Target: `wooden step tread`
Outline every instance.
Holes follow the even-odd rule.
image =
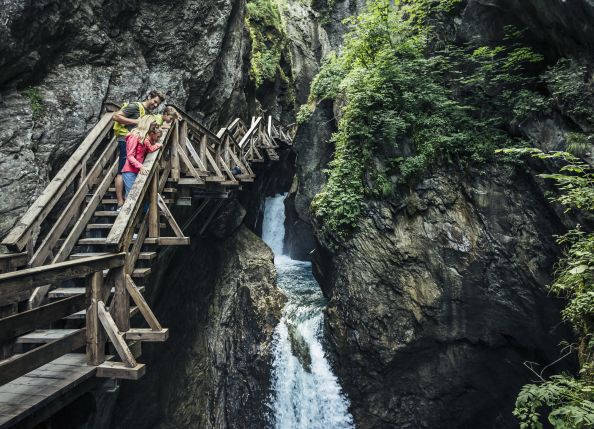
[[[21,336],[17,338],[16,342],[20,344],[42,344],[54,341],[65,337],[79,330],[77,329],[49,329],[45,330],[36,330],[30,333]]]
[[[94,216],[99,217],[117,217],[118,214],[119,216],[119,212],[115,211],[96,211],[94,214]]]
[[[48,298],[53,299],[70,297],[76,295],[85,294],[85,287],[67,287],[65,288],[57,288],[48,292]],[[137,286],[141,293],[144,292],[144,286]],[[115,289],[111,287],[111,291],[112,295],[115,291]]]
[[[113,226],[113,224],[107,223],[101,223],[97,224],[87,224],[87,227],[85,227],[89,230],[104,229],[111,229]]]
[[[64,319],[72,320],[76,320],[85,319],[86,317],[86,310],[82,310],[66,317]],[[132,317],[139,313],[139,308],[135,306],[130,308],[130,317]]]

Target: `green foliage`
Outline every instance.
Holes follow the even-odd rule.
[[[555,279],[549,289],[554,293],[567,299],[567,304],[562,313],[563,320],[570,322],[578,337],[577,352],[581,367],[579,378],[567,375],[555,376],[546,381],[540,374],[535,373],[539,379],[537,383],[524,386],[517,399],[514,415],[520,420],[522,428],[542,428],[539,411],[549,409],[548,420],[555,428],[594,428],[594,343],[593,339],[594,325],[594,234],[585,232],[579,227],[558,238],[558,243],[566,248],[564,254],[557,264],[555,272]],[[544,153],[538,149],[524,148],[522,149],[506,149],[499,152],[518,155],[528,154],[539,159],[562,161],[564,165],[556,174],[542,174],[541,177],[554,180],[561,192],[559,196],[553,197],[553,201],[561,204],[569,210],[576,209],[587,214],[594,212],[594,172],[591,167],[567,152],[558,152]]]
[[[313,102],[328,99],[334,99],[338,94],[340,85],[345,76],[345,68],[341,61],[336,55],[335,53],[332,53],[325,59],[319,72],[312,81],[309,98],[309,102]]]
[[[22,93],[29,101],[32,112],[33,118],[36,121],[44,111],[44,107],[42,97],[39,88],[30,87],[25,89]]]
[[[523,387],[517,398],[514,414],[520,421],[520,429],[542,429],[543,425],[540,421],[540,415],[539,411],[545,407],[552,409],[548,416],[548,420],[554,428],[563,429],[577,429],[594,427],[594,391],[591,386],[570,376],[552,376],[548,381],[544,381],[539,384],[530,384]]]
[[[287,50],[287,37],[282,22],[278,4],[275,0],[250,0],[247,4],[246,25],[249,31],[251,42],[251,59],[250,76],[259,88],[265,81],[274,82],[278,72],[282,72],[281,65],[281,61],[284,54]]]
[[[590,149],[591,145],[589,141],[589,138],[586,134],[577,132],[571,132],[566,134],[566,141],[567,151],[578,157],[583,157]]]
[[[590,76],[586,66],[576,64],[566,59],[562,59],[545,73],[544,80],[549,87],[553,97],[557,104],[570,116],[580,123],[585,123],[591,126],[594,125],[594,83]]]
[[[368,3],[364,13],[348,20],[351,30],[345,37],[345,45],[342,54],[329,58],[312,84],[309,106],[320,100],[340,97],[346,100],[337,132],[332,139],[336,145],[335,157],[329,168],[327,186],[314,200],[313,212],[321,221],[324,229],[346,237],[355,226],[365,206],[364,198],[385,196],[391,193],[391,176],[404,183],[420,179],[432,166],[445,164],[462,169],[469,164],[484,162],[492,157],[494,149],[515,144],[506,131],[506,125],[513,120],[519,121],[540,110],[547,101],[529,88],[536,78],[524,76],[526,64],[539,62],[543,59],[529,49],[510,42],[506,46],[480,47],[446,45],[443,49],[430,51],[427,46],[435,45],[435,35],[429,22],[436,16],[446,13],[459,2],[452,0],[436,0],[402,1],[376,0]],[[386,169],[378,172],[373,160],[385,152],[403,154],[388,160]],[[386,152],[385,144],[392,147]]]

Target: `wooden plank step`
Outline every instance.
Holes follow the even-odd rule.
[[[63,338],[77,331],[77,329],[48,329],[46,330],[36,330],[30,333],[21,336],[17,338],[16,342],[20,344],[42,344],[50,342],[59,339]]]
[[[92,252],[90,253],[79,253],[71,254],[69,258],[70,260],[83,259],[81,258],[100,256],[106,255],[109,253],[103,252],[96,253]]]
[[[176,193],[178,192],[177,188],[167,187],[169,188],[164,188],[163,191],[165,193]]]
[[[113,378],[131,380],[139,380],[145,373],[145,364],[138,363],[135,367],[131,368],[122,362],[104,362],[104,363],[96,367],[96,376],[103,378]]]
[[[0,406],[4,411],[0,416],[0,427],[5,428],[22,427],[30,427],[23,421],[28,417],[65,397],[78,386],[95,375],[97,367],[86,365],[86,354],[69,353],[58,358],[49,363],[44,365],[29,373],[10,382],[0,386]],[[109,355],[108,359],[113,358]]]
[[[163,342],[167,340],[169,336],[169,328],[164,328],[160,330],[156,331],[149,328],[139,328],[135,329],[131,329],[125,332],[125,340],[134,340],[146,342]]]
[[[86,317],[86,310],[82,310],[64,318],[64,319],[71,320],[78,320],[85,319]],[[138,307],[134,306],[130,308],[130,317],[132,317],[139,313],[139,311]]]
[[[207,182],[222,182],[226,180],[225,176],[208,176],[203,179]]]
[[[110,229],[113,227],[113,224],[107,223],[101,223],[97,224],[87,224],[87,225],[86,229],[91,230],[96,230],[101,229],[105,230]]]
[[[85,287],[67,287],[65,288],[57,288],[48,292],[48,298],[55,299],[60,298],[64,298],[72,296],[81,294],[85,294]],[[144,286],[137,286],[142,293],[144,290]],[[111,287],[111,291],[112,295],[115,291],[115,289]]]
[[[119,214],[120,213],[114,210],[115,211],[96,211],[94,214],[94,216],[99,217],[117,217]]]

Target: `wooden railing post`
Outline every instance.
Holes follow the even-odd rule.
[[[118,328],[121,332],[127,332],[130,328],[130,305],[126,285],[126,271],[125,269],[126,265],[119,267],[113,269],[114,287],[114,295],[112,304],[114,307],[112,314],[115,322]]]
[[[149,226],[149,237],[154,238],[159,237],[159,224],[158,201],[158,197],[159,175],[157,170],[152,178],[150,186],[149,195],[149,210],[148,214]]]
[[[98,316],[98,304],[102,299],[103,277],[102,271],[99,271],[86,276],[87,311],[86,316],[86,346],[87,364],[98,366],[105,361],[104,340],[104,334]]]
[[[203,165],[207,167],[207,162],[206,153],[207,149],[208,137],[205,133],[201,139],[200,143],[199,152],[199,156]]]
[[[171,176],[174,181],[179,181],[180,177],[180,163],[178,151],[178,145],[181,140],[184,136],[180,136],[182,129],[179,122],[175,122],[175,129],[172,136],[171,153],[170,159],[171,165]]]

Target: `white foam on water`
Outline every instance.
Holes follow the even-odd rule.
[[[281,320],[274,332],[273,345],[273,369],[272,390],[269,405],[271,411],[270,425],[278,429],[347,429],[354,428],[353,419],[348,411],[349,403],[332,371],[322,346],[323,312],[326,302],[311,272],[311,263],[296,261],[283,254],[284,236],[284,201],[286,194],[266,199],[263,229],[263,239],[274,252],[279,286],[287,296],[288,300],[284,308]],[[293,354],[289,326],[293,328],[293,342],[297,336],[306,346],[300,354],[307,353],[311,361],[309,368],[305,368],[301,361]]]

